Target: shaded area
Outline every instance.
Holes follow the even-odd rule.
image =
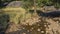
[[[56,11],[46,12],[46,13],[41,11],[37,11],[37,13],[39,16],[46,17],[50,17],[55,18],[56,17],[60,17],[60,11]]]
[[[4,2],[0,1],[0,8],[3,8],[7,6],[10,2]]]
[[[0,8],[4,8],[11,2],[15,0],[0,0]]]
[[[0,14],[0,34],[4,34],[6,29],[7,24],[8,26],[9,19],[9,15],[1,13]]]

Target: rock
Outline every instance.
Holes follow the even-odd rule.
[[[44,11],[42,12],[53,11],[57,9],[53,6],[45,6],[40,9],[40,10]]]
[[[9,3],[6,7],[21,7],[23,3],[21,2],[23,1],[13,1]]]

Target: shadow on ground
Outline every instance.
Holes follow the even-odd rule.
[[[50,17],[55,18],[56,17],[60,17],[60,11],[56,11],[44,12],[38,10],[37,13],[39,16],[46,17]]]
[[[1,13],[0,14],[0,34],[4,34],[6,32],[4,32],[6,29],[7,24],[8,26],[9,16],[9,15]]]

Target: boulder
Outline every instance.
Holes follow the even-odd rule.
[[[23,3],[21,2],[23,1],[13,1],[9,3],[6,7],[21,7]]]

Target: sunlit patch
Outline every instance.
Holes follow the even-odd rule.
[[[44,25],[45,28],[47,25]]]
[[[23,29],[25,29],[24,27]]]
[[[34,28],[33,27],[30,29],[31,32]]]
[[[37,31],[38,31],[42,30],[38,28]]]
[[[44,33],[44,31],[41,31],[41,33]]]
[[[21,34],[25,34],[27,33],[23,33]]]
[[[27,32],[30,32],[28,29]]]
[[[45,32],[48,33],[48,31]]]

